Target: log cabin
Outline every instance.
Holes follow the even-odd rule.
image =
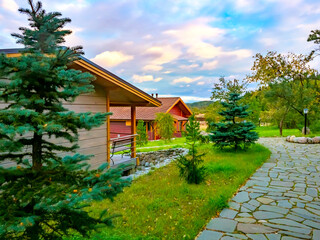
[[[136,154],[135,136],[136,132],[136,107],[142,107],[155,108],[161,106],[160,100],[153,97],[119,77],[84,57],[82,57],[73,63],[68,67],[93,74],[96,78],[93,83],[95,92],[78,96],[73,103],[65,102],[64,106],[70,110],[76,112],[110,112],[110,107],[127,107],[129,110],[129,117],[128,119],[131,123],[126,139],[130,139],[130,156],[115,155],[113,160],[112,146],[119,140],[116,138],[111,138],[110,129],[110,116],[108,116],[107,121],[101,126],[88,131],[84,130],[79,131],[79,148],[78,152],[82,154],[95,155],[89,162],[92,168],[96,168],[103,163],[107,162],[114,166],[125,163],[139,164]],[[5,54],[10,57],[19,57],[21,49],[0,49],[0,53]],[[6,167],[12,166],[13,162],[7,161],[0,164]],[[0,110],[8,105],[0,102]]]
[[[156,108],[148,107],[137,107],[136,120],[144,120],[146,127],[146,131],[148,135],[149,140],[156,140],[161,137],[157,134],[155,122],[156,114],[161,112],[164,113],[169,113],[173,116],[174,120],[175,129],[174,137],[181,137],[182,133],[185,129],[185,125],[188,121],[188,117],[192,115],[192,113],[188,106],[186,105],[180,97],[159,97],[156,93],[156,99],[162,103],[162,106]],[[114,114],[110,118],[110,125],[111,137],[120,137],[126,135],[130,133],[131,124],[130,117],[130,108],[126,107],[111,107],[110,111]]]

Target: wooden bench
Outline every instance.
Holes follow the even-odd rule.
[[[123,151],[122,155],[121,153],[122,158],[124,154],[132,153],[131,152],[131,145],[134,140],[134,138],[139,134],[136,134],[132,135],[128,135],[120,137],[110,139],[111,145],[111,154],[110,158],[114,166],[114,162],[113,157],[115,153]]]

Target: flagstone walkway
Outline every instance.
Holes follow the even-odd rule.
[[[247,182],[232,199],[229,204],[230,208],[222,211],[218,217],[213,219],[207,224],[206,229],[199,235],[198,240],[229,240],[242,239],[265,240],[281,240],[308,239],[320,240],[320,201],[319,197],[320,187],[320,145],[310,145],[290,143],[286,142],[284,138],[263,138],[258,141],[273,151],[270,160],[263,165]]]

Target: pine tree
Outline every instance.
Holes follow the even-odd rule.
[[[147,144],[148,142],[148,136],[146,130],[146,125],[145,127],[144,122],[143,120],[139,120],[137,126],[137,135],[138,133],[137,140],[137,145],[139,146],[143,146]]]
[[[230,146],[236,150],[240,147],[244,149],[248,147],[258,139],[258,134],[253,131],[256,128],[252,122],[247,122],[244,118],[248,117],[249,113],[247,110],[249,105],[238,104],[241,97],[239,93],[234,93],[230,92],[227,101],[220,102],[225,109],[225,110],[218,113],[224,118],[222,122],[215,124],[216,130],[212,132],[211,139],[217,147],[222,148]]]
[[[205,179],[206,173],[206,167],[202,166],[203,160],[202,158],[205,154],[198,154],[197,146],[197,142],[199,141],[201,136],[200,131],[200,123],[196,120],[194,115],[189,117],[189,121],[186,125],[186,129],[185,134],[186,138],[186,142],[188,145],[189,150],[186,156],[180,155],[176,162],[179,169],[180,175],[181,177],[185,178],[186,181],[191,184],[200,184]]]
[[[19,9],[20,12],[28,16],[30,28],[20,28],[23,34],[12,34],[24,48],[20,57],[8,57],[4,54],[0,55],[0,96],[0,102],[4,102],[9,105],[0,111],[0,164],[8,160],[16,164],[16,167],[5,168],[0,166],[0,239],[62,239],[64,235],[76,232],[86,236],[100,225],[110,225],[112,216],[107,215],[105,210],[97,219],[83,209],[94,200],[111,199],[129,183],[121,179],[122,169],[107,169],[107,164],[103,164],[96,170],[90,170],[87,161],[91,156],[76,154],[79,129],[89,130],[100,126],[104,123],[108,113],[75,113],[66,109],[63,105],[62,101],[73,102],[79,94],[93,92],[93,87],[90,83],[94,78],[91,74],[67,68],[69,64],[78,59],[82,52],[82,47],[67,48],[61,46],[65,36],[72,32],[62,28],[72,20],[66,18],[62,18],[60,13],[54,12],[47,13],[40,2],[34,3],[29,0],[30,9]],[[68,145],[57,144],[55,139],[69,141]]]

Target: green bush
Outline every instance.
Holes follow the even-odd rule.
[[[314,132],[320,132],[320,120],[316,121],[314,121],[314,122],[309,125],[311,126],[309,126],[311,131]]]

